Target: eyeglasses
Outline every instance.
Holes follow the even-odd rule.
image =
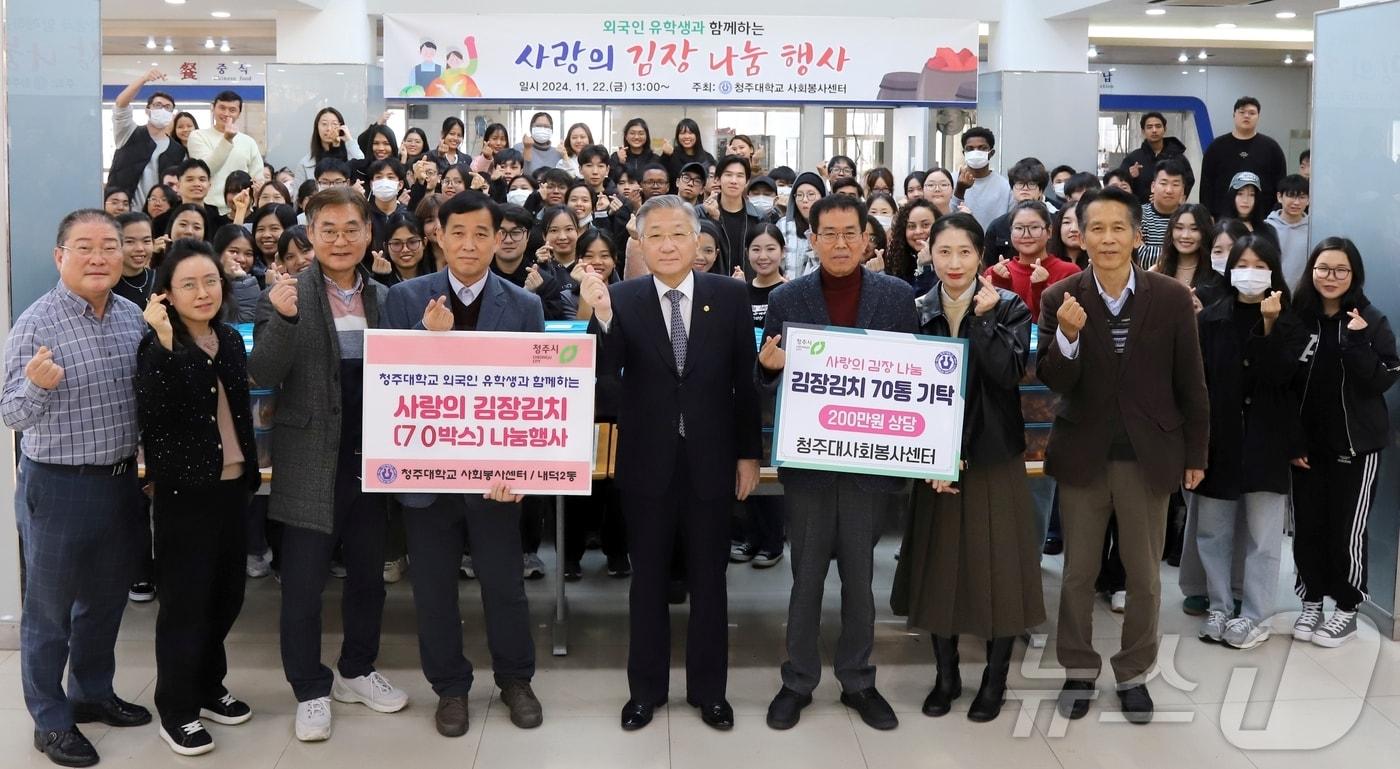
[[[412,238],[405,240],[391,240],[386,242],[388,249],[392,251],[402,251],[406,249],[413,251],[418,250],[423,244],[423,240],[419,238]]]
[[[1029,236],[1033,237],[1043,234],[1046,229],[1043,225],[1034,225],[1030,226],[1016,226],[1012,227],[1012,233],[1016,236]]]
[[[1035,182],[1018,182],[1013,185],[1014,190],[1023,192],[1038,191],[1041,189]]]
[[[507,242],[515,242],[524,239],[527,234],[527,230],[520,228],[511,228],[509,229],[503,228],[500,230],[503,240]]]
[[[318,179],[318,186],[322,189],[338,186],[344,186],[349,184],[349,180],[344,178],[324,178],[322,179]]]
[[[953,185],[945,181],[940,182],[929,182],[924,185],[926,189],[941,190],[949,190],[953,189]]]
[[[212,293],[220,290],[221,286],[221,279],[217,277],[209,277],[202,281],[190,280],[183,281],[173,286],[175,290],[185,293],[193,293],[197,291],[202,287]]]
[[[119,245],[109,244],[105,244],[99,248],[91,245],[84,244],[75,246],[60,246],[61,250],[69,251],[83,258],[88,258],[99,254],[106,258],[110,258],[120,255],[121,249]]]
[[[338,230],[322,229],[317,231],[317,236],[324,244],[332,244],[338,242],[342,236],[349,242],[353,243],[360,241],[364,234],[363,228],[350,228],[345,230]]]
[[[663,187],[668,184],[667,180],[661,179],[655,179],[651,180],[643,180],[642,185],[650,187]]]
[[[814,191],[804,191],[793,196],[795,200],[800,202],[813,201],[820,199],[821,195]]]
[[[702,179],[697,176],[690,174],[680,176],[678,181],[681,183],[692,184],[699,184],[703,183]]]
[[[1329,267],[1322,265],[1316,265],[1313,270],[1315,276],[1321,278],[1326,278],[1330,277],[1337,280],[1343,280],[1349,278],[1352,272],[1351,268],[1345,267]]]
[[[848,244],[858,243],[866,234],[862,231],[856,231],[836,232],[826,231],[815,234],[816,239],[823,243],[828,245],[835,244],[838,240],[843,241]]]

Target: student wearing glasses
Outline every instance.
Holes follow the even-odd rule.
[[[1030,309],[1033,317],[1038,317],[1042,291],[1067,276],[1081,272],[1075,264],[1050,255],[1047,251],[1052,220],[1045,204],[1038,201],[1024,201],[1015,205],[1011,212],[1011,241],[1016,251],[1015,260],[1009,260],[1004,256],[999,257],[998,262],[985,270],[984,275],[993,281],[994,287],[1014,291]]]

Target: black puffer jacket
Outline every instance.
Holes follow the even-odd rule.
[[[958,336],[969,341],[962,449],[962,458],[968,462],[997,462],[1022,455],[1026,447],[1019,387],[1028,362],[1031,320],[1029,309],[1015,293],[998,289],[1001,300],[994,310],[983,316],[975,314],[975,305],[969,307],[961,323]],[[922,333],[945,337],[952,336],[949,322],[943,311],[941,282],[915,301]]]
[[[148,478],[158,484],[183,488],[205,486],[217,483],[223,470],[223,452],[217,420],[217,382],[223,385],[244,460],[244,477],[250,489],[255,491],[261,483],[252,423],[244,342],[238,331],[225,323],[214,323],[219,342],[218,355],[212,360],[200,348],[176,342],[174,350],[166,350],[151,331],[140,343],[135,383],[138,414]]]
[[[1227,291],[1223,297],[1200,313],[1199,324],[1205,377],[1210,401],[1210,427],[1207,472],[1196,492],[1217,499],[1238,499],[1242,494],[1256,492],[1288,493],[1290,488],[1290,459],[1301,455],[1301,426],[1298,416],[1298,399],[1290,386],[1308,337],[1296,315],[1287,310],[1281,313],[1268,336],[1263,335],[1262,321],[1257,321],[1242,345],[1235,319],[1237,301],[1233,291]]]
[[[1157,162],[1172,157],[1179,157],[1186,167],[1186,175],[1184,179],[1185,194],[1189,195],[1196,181],[1194,172],[1186,156],[1186,147],[1178,138],[1168,136],[1163,139],[1163,150],[1159,153],[1153,152],[1148,142],[1144,141],[1140,147],[1127,155],[1120,166],[1120,170],[1127,175],[1133,191],[1144,205],[1150,201],[1150,189]],[[1140,164],[1141,168],[1138,176],[1133,178],[1129,169],[1135,164]]]
[[[1340,453],[1359,455],[1381,450],[1390,444],[1390,422],[1384,394],[1400,377],[1400,358],[1397,353],[1395,336],[1385,315],[1373,305],[1367,303],[1359,309],[1368,327],[1358,332],[1348,331],[1345,312],[1337,319],[1312,318],[1303,323],[1311,339],[1302,355],[1302,363],[1293,381],[1300,405],[1306,403],[1315,368],[1324,365],[1340,367],[1342,386],[1340,396],[1349,446],[1326,446]],[[1336,341],[1322,339],[1323,329],[1335,327]],[[1307,435],[1310,443],[1326,442],[1323,436]],[[1309,421],[1304,413],[1304,425]]]

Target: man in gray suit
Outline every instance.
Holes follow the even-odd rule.
[[[877,729],[892,729],[899,723],[891,707],[875,688],[875,667],[870,663],[875,609],[872,589],[873,551],[879,532],[880,516],[893,495],[907,493],[907,482],[896,477],[780,468],[789,517],[793,581],[786,637],[788,660],[781,668],[783,687],[768,708],[767,723],[773,729],[789,729],[797,723],[821,676],[818,644],[824,584],[833,550],[842,582],[842,628],[836,648],[835,674],[842,688],[841,702],[856,710],[867,725]],[[764,331],[765,340],[755,367],[759,386],[776,390],[785,364],[782,335],[784,322],[913,333],[919,328],[912,289],[905,281],[860,267],[865,245],[866,209],[857,198],[833,194],[814,203],[809,213],[812,245],[820,260],[820,269],[776,288],[770,296]]]
[[[299,741],[328,740],[332,727],[330,699],[361,703],[378,712],[397,712],[409,699],[375,670],[385,593],[382,576],[386,512],[381,498],[361,492],[363,330],[379,327],[385,291],[360,264],[372,236],[370,205],[364,196],[347,187],[333,187],[311,196],[305,208],[316,260],[295,277],[284,278],[263,294],[256,311],[254,350],[248,361],[248,374],[262,387],[279,388],[272,447],[277,466],[271,487],[269,518],[285,523],[281,560],[282,599],[280,633],[284,673],[298,700],[295,729]],[[344,639],[335,673],[321,663],[321,606],[332,555],[339,542],[347,574],[342,599]]]
[[[473,682],[473,667],[463,654],[460,610],[458,604],[458,564],[466,536],[470,535],[476,575],[480,583],[495,680],[515,726],[528,729],[542,724],[542,707],[529,686],[536,667],[521,565],[520,498],[499,482],[485,495],[410,494],[398,495],[403,505],[423,672],[440,698],[434,718],[441,735],[459,737],[468,730],[468,694]],[[386,305],[387,328],[439,331],[543,332],[545,318],[539,297],[491,273],[490,266],[501,237],[502,212],[492,200],[478,192],[466,191],[451,198],[439,209],[440,239],[448,269],[392,286]]]

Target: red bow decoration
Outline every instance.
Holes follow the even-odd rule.
[[[962,72],[977,71],[978,59],[976,54],[965,48],[955,52],[950,48],[938,47],[935,55],[926,62],[925,69],[948,72]]]

